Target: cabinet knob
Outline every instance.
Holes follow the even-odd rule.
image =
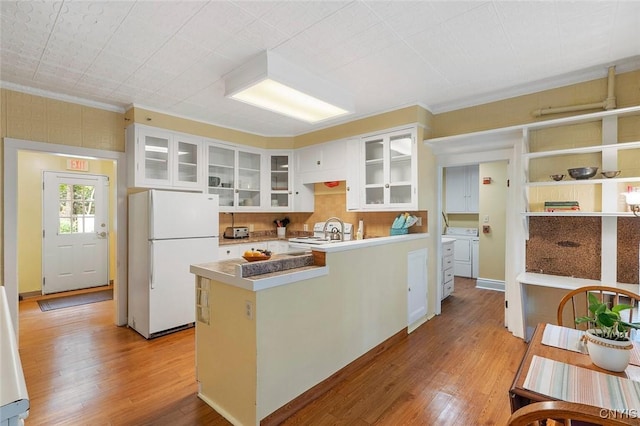
[[[318,165],[322,164],[321,163],[320,159],[319,161],[318,159],[316,163],[318,164],[316,165]]]
[[[349,191],[350,189],[349,185],[348,187],[347,185],[346,190]]]
[[[391,186],[388,184],[389,183],[385,184],[385,188],[389,188]]]

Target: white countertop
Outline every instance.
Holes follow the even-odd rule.
[[[518,282],[525,285],[532,285],[553,288],[572,290],[584,286],[604,286],[625,289],[638,294],[640,286],[636,284],[616,283],[606,282],[595,280],[571,277],[544,274],[528,272],[518,274],[517,279]]]
[[[329,274],[329,266],[310,266],[249,277],[237,276],[235,265],[245,261],[241,259],[231,259],[229,260],[191,265],[190,272],[196,275],[252,291],[257,291],[318,277]],[[426,233],[417,233],[398,236],[393,236],[313,245],[290,243],[290,247],[319,251],[327,253],[332,253],[398,243],[421,239],[425,239],[430,235]]]
[[[420,239],[425,239],[429,237],[429,233],[416,233],[412,234],[372,238],[359,240],[353,240],[322,244],[309,244],[288,242],[291,247],[309,248],[313,247],[313,250],[322,251],[327,253],[331,253],[376,246],[403,242]]]

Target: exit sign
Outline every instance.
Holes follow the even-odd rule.
[[[89,164],[88,160],[84,159],[67,159],[67,169],[69,170],[84,171],[88,171],[89,169]]]

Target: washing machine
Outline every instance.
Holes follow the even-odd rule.
[[[446,237],[455,238],[454,247],[454,275],[464,277],[477,278],[479,271],[479,264],[478,260],[479,254],[479,237],[478,228],[448,227],[445,232]]]

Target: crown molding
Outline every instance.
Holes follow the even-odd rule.
[[[426,108],[434,114],[438,114],[498,101],[548,90],[571,85],[602,78],[607,76],[608,68],[612,66],[616,66],[616,74],[624,73],[640,69],[640,56],[636,56],[610,63],[602,64],[588,68],[523,84],[500,90],[493,91],[483,94],[467,98],[462,98],[454,101],[432,104]]]
[[[0,80],[0,88],[42,97],[81,105],[85,106],[109,111],[119,113],[124,113],[125,109],[123,106],[90,100],[78,97],[58,93],[36,88],[16,84]]]

